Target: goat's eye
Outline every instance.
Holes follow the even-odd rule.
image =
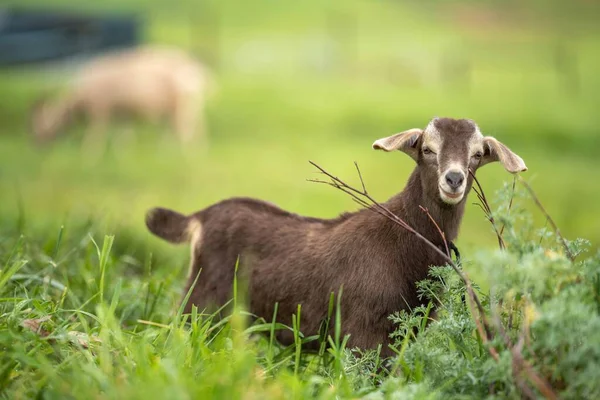
[[[473,155],[473,159],[474,158],[478,160],[482,158],[483,154],[482,152],[477,152]]]
[[[433,153],[429,148],[425,147],[424,147],[422,151],[424,152],[422,153],[426,155],[430,154],[434,154]]]

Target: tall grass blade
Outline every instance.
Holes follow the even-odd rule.
[[[270,368],[272,367],[273,355],[273,344],[275,336],[275,330],[277,323],[276,323],[279,304],[277,301],[274,306],[274,310],[271,325],[269,338],[269,342],[267,350],[267,359]]]
[[[27,260],[17,260],[11,264],[8,268],[0,271],[0,293],[4,287],[9,280],[23,267],[27,264]]]
[[[298,304],[297,309],[297,313],[293,319],[294,338],[295,346],[295,356],[294,371],[294,375],[297,376],[298,374],[300,363],[302,345],[300,329],[301,315],[301,306],[302,305]]]
[[[64,225],[61,225],[58,235],[54,250],[53,255],[53,259],[56,260],[58,256],[59,249],[61,244],[64,230]]]
[[[94,245],[96,249],[99,260],[100,274],[99,285],[99,289],[100,303],[104,302],[105,276],[110,253],[114,240],[114,236],[110,235],[105,235],[103,243],[103,246],[101,250],[91,235],[90,236],[91,240]]]

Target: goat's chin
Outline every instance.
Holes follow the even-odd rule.
[[[464,191],[459,193],[448,193],[444,191],[444,190],[440,188],[439,191],[441,200],[445,203],[449,205],[455,205],[461,202],[464,196]]]

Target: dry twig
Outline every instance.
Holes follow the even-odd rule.
[[[451,256],[447,241],[444,233],[436,222],[430,214],[428,209],[424,207],[419,205],[419,208],[425,213],[436,228],[442,239],[444,244],[446,253],[448,257],[452,257]]]
[[[529,329],[526,321],[524,321],[523,331],[516,345],[511,347],[510,349],[512,357],[513,371],[516,381],[520,380],[520,373],[524,374],[528,379],[545,398],[553,400],[558,400],[558,396],[554,391],[549,382],[538,374],[533,367],[530,362],[523,357],[522,350],[526,340],[526,336]]]
[[[501,250],[505,250],[506,246],[502,236],[496,225],[496,221],[493,217],[491,209],[484,192],[478,180],[470,168],[469,173],[473,178],[477,187],[473,186],[473,190],[476,194],[480,202],[481,203],[474,203],[482,209],[486,217],[491,224],[497,237],[499,246]]]

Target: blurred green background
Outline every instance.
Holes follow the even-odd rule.
[[[599,133],[598,117],[600,48],[599,7],[596,1],[326,1],[180,1],[108,0],[101,2],[10,0],[4,4],[34,9],[134,12],[141,18],[144,42],[176,45],[191,51],[214,70],[219,89],[207,105],[210,147],[181,147],[165,127],[136,124],[135,140],[121,138],[118,125],[110,131],[110,147],[103,159],[94,164],[80,151],[81,127],[76,128],[49,147],[35,148],[28,133],[28,115],[32,102],[45,91],[65,85],[74,70],[68,66],[40,67],[34,65],[0,69],[0,218],[2,230],[28,232],[44,226],[52,229],[90,219],[108,232],[129,232],[140,240],[187,257],[187,249],[174,250],[145,233],[144,212],[157,204],[190,213],[224,198],[241,195],[263,198],[294,212],[327,218],[358,207],[348,197],[333,189],[305,181],[315,175],[309,159],[348,181],[357,182],[353,161],[359,162],[368,190],[382,202],[403,188],[414,163],[408,156],[372,151],[373,140],[412,127],[424,127],[433,116],[467,117],[476,120],[485,134],[497,137],[524,158],[530,170],[524,174],[567,238],[586,237],[597,248],[600,241]],[[496,246],[495,238],[479,207],[469,205],[458,243],[463,254],[479,246]],[[479,178],[489,198],[512,177],[497,163],[480,170]]]

